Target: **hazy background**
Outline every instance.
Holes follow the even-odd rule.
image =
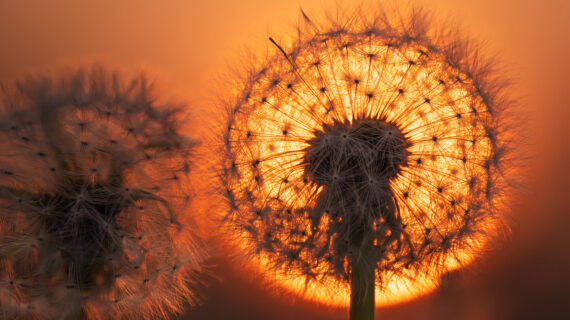
[[[499,56],[517,83],[513,90],[520,98],[520,108],[528,114],[529,156],[533,157],[528,166],[529,182],[525,197],[513,208],[517,221],[511,241],[477,266],[451,277],[444,288],[419,300],[378,310],[378,319],[570,319],[570,1],[489,0],[465,1],[443,0],[417,0],[409,3],[422,5],[442,18],[452,18],[463,31],[484,44],[486,52]],[[300,6],[309,12],[335,5],[335,1],[264,0],[152,1],[0,0],[0,82],[8,83],[25,75],[56,70],[59,66],[76,65],[97,61],[127,69],[145,68],[157,76],[161,93],[187,99],[195,109],[211,109],[210,98],[215,92],[214,78],[225,73],[242,55],[244,46],[265,51],[268,35],[283,35],[297,20]],[[212,260],[213,270],[217,277],[204,292],[205,304],[187,313],[180,319],[348,319],[346,310],[334,310],[293,299],[256,286],[255,281],[222,255]],[[196,119],[205,122],[210,119]]]

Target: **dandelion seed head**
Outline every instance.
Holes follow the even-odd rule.
[[[221,179],[229,209],[224,221],[241,249],[251,260],[276,277],[283,286],[320,302],[338,305],[349,304],[350,259],[359,259],[366,243],[373,243],[374,250],[366,262],[376,271],[377,304],[385,304],[405,300],[434,288],[443,274],[469,263],[485,250],[487,241],[497,236],[506,210],[505,201],[509,186],[505,176],[512,166],[509,157],[511,137],[502,83],[481,60],[476,49],[466,41],[448,33],[430,29],[425,15],[415,11],[408,17],[389,17],[386,11],[375,14],[356,11],[319,25],[305,15],[298,29],[298,37],[283,46],[273,40],[273,53],[247,73],[237,92],[224,104],[227,110],[223,148],[224,160]]]
[[[196,142],[179,134],[177,115],[181,106],[156,101],[151,85],[144,76],[126,79],[97,65],[91,68],[69,71],[58,77],[34,77],[18,82],[15,87],[4,88],[0,105],[0,253],[0,308],[7,317],[114,319],[120,318],[167,317],[174,312],[180,312],[186,304],[196,302],[195,284],[204,259],[204,254],[192,229],[193,222],[187,211],[192,194],[188,184],[188,169]]]

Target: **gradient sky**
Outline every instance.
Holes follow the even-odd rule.
[[[430,296],[398,306],[379,309],[378,319],[547,319],[570,318],[570,240],[568,236],[570,221],[570,7],[570,1],[492,0],[417,0],[408,3],[422,5],[438,18],[449,19],[464,33],[482,43],[485,52],[498,57],[515,83],[512,90],[519,99],[520,110],[528,116],[528,182],[524,197],[513,208],[515,218],[512,239],[478,266],[452,276],[445,287]],[[0,82],[7,83],[29,74],[53,71],[62,66],[74,66],[96,61],[129,70],[143,68],[157,76],[160,92],[188,100],[197,111],[212,109],[211,97],[216,94],[215,78],[226,76],[233,65],[239,63],[247,49],[264,52],[269,46],[267,36],[286,36],[297,20],[300,6],[309,13],[334,5],[335,1],[262,0],[152,1],[0,0]],[[347,319],[347,313],[342,310],[331,310],[287,297],[255,285],[255,280],[246,276],[226,257],[221,255],[212,262],[216,278],[204,291],[205,305],[188,312],[181,319]],[[205,123],[210,119],[196,119]]]

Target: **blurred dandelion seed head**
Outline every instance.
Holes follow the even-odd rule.
[[[177,117],[181,106],[156,101],[152,88],[144,76],[124,79],[97,66],[87,69],[76,69],[54,78],[44,77],[29,78],[3,91],[0,110],[0,308],[7,317],[112,319],[125,318],[168,317],[169,313],[182,311],[185,305],[197,301],[193,286],[204,259],[203,252],[198,245],[187,210],[192,197],[188,179],[195,142],[179,134]]]
[[[417,11],[405,17],[384,11],[374,14],[362,10],[346,14],[319,25],[305,15],[298,29],[298,37],[283,46],[277,45],[266,60],[246,71],[238,90],[224,104],[227,114],[222,136],[224,157],[221,180],[229,209],[224,221],[241,249],[249,258],[278,279],[278,283],[308,298],[335,305],[347,305],[349,300],[350,260],[359,258],[364,243],[373,243],[374,249],[369,264],[376,270],[377,304],[383,304],[401,301],[433,289],[443,274],[470,262],[485,249],[487,242],[497,236],[506,210],[505,201],[509,187],[505,175],[510,171],[510,129],[503,83],[492,71],[493,64],[482,61],[475,47],[449,32],[431,29],[425,16]]]

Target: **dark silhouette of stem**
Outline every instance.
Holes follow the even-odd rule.
[[[375,304],[375,273],[374,264],[370,262],[369,256],[373,248],[372,242],[367,240],[361,256],[353,258],[351,262],[351,278],[350,282],[351,286],[350,320],[374,320]]]

